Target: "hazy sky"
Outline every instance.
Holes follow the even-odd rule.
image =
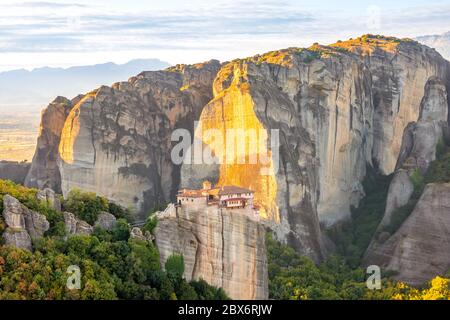
[[[372,33],[408,37],[429,34],[438,34],[450,31],[450,0],[384,0],[376,1],[354,0],[345,1],[317,0],[264,0],[260,1],[240,0],[215,1],[211,0],[184,1],[180,0],[143,1],[133,0],[86,0],[34,1],[0,0],[0,71],[19,68],[31,68],[43,66],[64,66],[91,64],[111,61],[122,63],[135,58],[157,58],[173,63],[192,63],[216,58],[222,61],[291,46],[308,46],[317,41],[325,44],[367,33]]]

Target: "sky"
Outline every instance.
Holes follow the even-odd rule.
[[[215,59],[224,61],[288,47],[306,47],[315,42],[327,44],[368,33],[407,37],[450,32],[450,0],[381,0],[377,1],[355,0],[342,1],[322,0],[229,0],[225,1],[199,0],[188,1],[178,0],[141,1],[135,0],[63,0],[57,1],[21,0],[0,0],[0,72],[20,68],[31,69],[44,66],[65,67],[110,62],[123,63],[136,58],[157,58],[170,63],[192,63]]]

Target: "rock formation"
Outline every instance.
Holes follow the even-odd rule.
[[[210,206],[205,210],[197,210],[185,209],[183,205],[175,212],[159,215],[158,223],[155,230],[156,244],[160,253],[161,264],[164,265],[168,257],[175,253],[183,254],[185,265],[184,277],[188,280],[201,278],[215,286],[223,288],[232,299],[268,299],[268,281],[265,240],[265,229],[261,224],[248,216],[248,209],[220,209],[216,206]]]
[[[422,99],[419,118],[417,122],[411,122],[405,129],[403,136],[401,151],[397,162],[395,174],[388,193],[387,204],[384,216],[379,229],[390,224],[391,216],[394,210],[407,204],[414,191],[414,187],[412,182],[410,176],[416,172],[422,174],[426,173],[432,161],[436,160],[436,150],[438,143],[444,139],[444,133],[448,127],[447,119],[448,115],[448,110],[447,91],[444,83],[441,79],[435,78],[430,78],[426,85],[424,98]]]
[[[65,212],[64,213],[64,220],[66,231],[68,235],[74,235],[81,234],[88,235],[92,234],[94,228],[86,222],[77,218],[73,213]]]
[[[130,232],[130,238],[133,239],[141,241],[150,241],[148,242],[155,240],[155,238],[147,231],[143,232],[139,227],[133,227]]]
[[[61,211],[61,201],[59,197],[53,190],[49,188],[45,188],[45,189],[38,190],[37,194],[36,195],[37,199],[44,202],[50,206],[52,208],[57,211]]]
[[[427,185],[424,192],[414,210],[396,233],[386,241],[369,252],[366,258],[367,264],[374,264],[380,266],[384,271],[391,270],[396,272],[395,279],[414,285],[421,285],[437,275],[444,275],[450,268],[450,184],[431,184]]]
[[[426,83],[435,77],[448,81],[448,63],[434,51],[413,41],[373,36],[366,37],[326,46],[316,45],[308,49],[287,49],[243,60],[234,61],[223,66],[214,83],[214,99],[205,107],[201,116],[202,129],[215,128],[224,131],[229,128],[264,129],[269,137],[273,129],[278,129],[280,140],[279,153],[273,152],[269,169],[279,163],[279,170],[264,176],[258,173],[261,166],[230,165],[223,161],[221,165],[184,165],[182,169],[182,187],[197,184],[206,178],[220,184],[231,183],[255,190],[255,198],[263,207],[264,217],[273,222],[277,237],[318,261],[327,253],[323,243],[319,223],[330,225],[349,216],[351,205],[357,206],[364,193],[361,183],[365,176],[367,166],[373,166],[383,173],[390,173],[394,171],[401,148],[403,131],[410,122],[418,120]],[[195,136],[211,149],[218,159],[231,152],[224,147],[227,143],[217,146],[200,132]],[[252,156],[249,151],[244,158]],[[267,150],[259,150],[263,155]]]
[[[366,167],[371,165],[387,175],[394,172],[401,151],[403,133],[408,124],[419,119],[427,84],[433,88],[427,91],[433,96],[441,89],[434,79],[449,87],[449,64],[436,51],[412,41],[378,36],[364,37],[327,46],[315,45],[308,49],[291,48],[220,65],[217,61],[191,66],[182,65],[158,72],[144,72],[128,81],[101,88],[86,95],[72,107],[56,139],[41,139],[28,181],[58,181],[58,175],[53,173],[55,158],[61,178],[61,188],[64,195],[73,187],[95,192],[142,214],[172,200],[178,188],[197,185],[205,178],[220,184],[235,184],[255,191],[255,199],[261,207],[261,215],[274,229],[278,238],[319,262],[327,253],[321,233],[321,224],[328,226],[349,216],[351,205],[357,206],[364,193],[361,183],[366,174]],[[174,129],[183,128],[193,132],[193,122],[199,118],[203,129],[215,129],[222,133],[229,129],[253,129],[262,135],[261,141],[268,142],[277,134],[272,129],[279,130],[279,148],[268,145],[255,152],[237,151],[236,158],[250,159],[255,154],[269,159],[255,165],[241,164],[183,165],[181,169],[170,160],[171,134]],[[218,160],[231,153],[224,145],[217,145],[197,128],[195,135],[205,149],[211,151],[213,158]],[[58,150],[56,158],[52,152],[38,150]],[[443,116],[431,110],[433,117]],[[42,132],[49,125],[44,123]]]
[[[168,202],[177,190],[179,181],[178,168],[170,160],[171,136],[174,129],[179,128],[193,129],[193,123],[212,95],[211,84],[220,65],[216,60],[207,63],[189,66],[181,65],[164,71],[152,72],[144,72],[126,82],[117,83],[111,87],[102,87],[84,96],[71,110],[62,128],[60,144],[55,146],[59,149],[58,169],[61,175],[61,188],[64,196],[74,187],[100,194],[126,207],[133,207],[139,213],[145,213],[150,209]]]
[[[106,212],[101,212],[98,216],[98,217],[94,225],[95,227],[99,227],[104,229],[110,231],[115,227],[117,220],[116,222],[116,217],[110,213]]]
[[[71,101],[62,97],[57,97],[46,109],[42,111],[40,130],[37,142],[37,146],[30,170],[25,180],[25,186],[43,189],[50,188],[58,192],[61,192],[61,179],[59,170],[57,164],[57,160],[59,159],[58,148],[61,136],[61,132],[67,117],[74,104],[78,103],[79,97]]]
[[[32,248],[32,239],[38,239],[43,237],[44,233],[49,229],[50,225],[45,216],[27,208],[16,199],[6,194],[3,198],[3,217],[7,227],[3,235],[6,245],[11,245],[20,248],[31,250]]]

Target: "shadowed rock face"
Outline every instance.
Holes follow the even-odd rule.
[[[447,91],[444,82],[440,79],[432,77],[427,83],[425,87],[425,94],[422,100],[420,110],[420,115],[418,121],[409,123],[405,129],[403,135],[401,151],[399,155],[394,176],[389,189],[385,213],[378,230],[390,224],[392,214],[394,210],[407,204],[413,194],[414,188],[410,176],[418,170],[422,175],[426,173],[432,161],[436,160],[436,148],[440,140],[444,139],[444,134],[448,129],[448,124],[446,120],[448,115],[448,108]]]
[[[450,184],[429,184],[426,188],[414,210],[398,231],[384,243],[368,253],[366,260],[368,264],[377,264],[385,270],[392,270],[397,272],[395,278],[413,285],[420,285],[430,280],[437,275],[444,275],[450,268]]]
[[[430,78],[425,88],[425,94],[421,104],[420,119],[416,122],[412,122],[405,128],[402,147],[397,164],[397,169],[389,189],[385,214],[377,230],[380,236],[374,238],[365,255],[365,263],[370,264],[376,264],[385,269],[397,272],[396,279],[415,285],[421,285],[435,276],[445,274],[450,267],[449,250],[450,210],[449,202],[450,192],[450,184],[431,184],[426,187],[419,201],[411,214],[396,232],[391,234],[382,231],[390,224],[394,210],[407,204],[413,194],[414,188],[413,182],[410,177],[418,172],[425,174],[428,170],[430,165],[436,158],[436,150],[439,140],[443,141],[445,134],[448,130],[448,124],[446,120],[448,115],[448,96],[444,81],[437,78]]]

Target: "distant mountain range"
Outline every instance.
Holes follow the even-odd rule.
[[[0,112],[37,111],[41,109],[57,96],[65,96],[70,98],[102,85],[110,85],[115,82],[120,81],[126,81],[130,77],[135,75],[143,71],[149,71],[167,68],[170,64],[157,59],[141,59],[137,60],[133,60],[125,64],[106,63],[94,65],[70,67],[66,69],[45,67],[35,69],[31,71],[23,69],[4,72],[0,72],[0,86],[2,93],[0,96]]]
[[[450,32],[440,35],[431,35],[423,36],[416,38],[416,40],[428,46],[436,49],[443,56],[448,60],[450,60]]]

